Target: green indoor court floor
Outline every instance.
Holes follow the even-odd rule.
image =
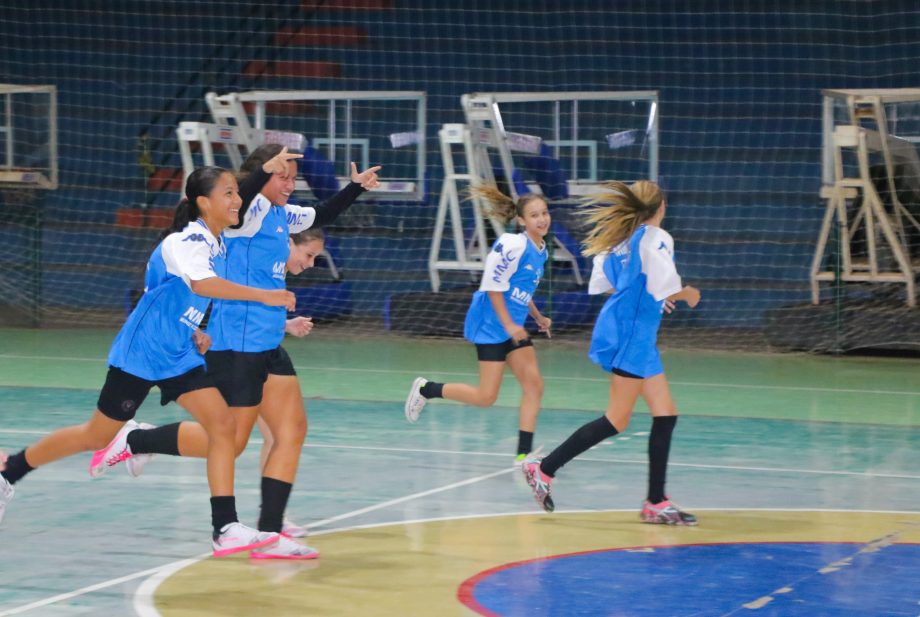
[[[118,469],[95,481],[87,476],[89,453],[54,463],[23,478],[0,526],[0,615],[404,615],[519,614],[480,611],[458,592],[468,578],[511,562],[602,548],[749,542],[848,542],[868,546],[884,537],[890,545],[920,546],[920,363],[917,359],[844,357],[663,350],[664,363],[681,415],[672,448],[667,488],[674,500],[700,517],[699,528],[665,528],[638,524],[638,508],[645,493],[648,416],[641,402],[628,431],[587,452],[560,471],[554,488],[556,514],[539,513],[512,462],[516,442],[518,386],[509,373],[496,406],[484,410],[441,401],[429,403],[417,425],[404,421],[403,403],[412,379],[419,375],[439,381],[475,381],[477,369],[473,347],[457,340],[350,337],[319,333],[285,343],[300,377],[309,415],[309,435],[288,512],[292,519],[311,526],[310,544],[323,552],[317,564],[255,563],[244,557],[210,559],[208,493],[203,461],[157,456],[137,480]],[[84,421],[92,411],[106,372],[105,360],[114,330],[0,330],[0,449],[13,453],[55,428]],[[536,346],[547,389],[535,441],[550,449],[605,409],[608,378],[587,360],[584,345],[540,340]],[[236,494],[241,521],[254,524],[259,502],[258,433],[238,461]],[[163,408],[150,396],[137,417],[159,425],[187,417],[175,404]],[[660,614],[785,614],[756,596],[737,612],[665,611]],[[920,608],[917,585],[892,588],[895,604]],[[879,615],[854,599],[847,615]],[[620,614],[645,614],[647,607],[637,606]],[[757,580],[756,568],[738,575]]]

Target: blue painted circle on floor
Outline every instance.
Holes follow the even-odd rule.
[[[466,592],[475,609],[485,615],[534,617],[557,615],[599,616],[662,615],[676,616],[749,615],[760,617],[848,617],[907,616],[916,617],[920,598],[915,578],[920,569],[920,544],[869,545],[856,543],[743,543],[676,546],[639,549],[615,549],[559,556],[502,567],[481,573]],[[904,593],[913,588],[917,594]]]

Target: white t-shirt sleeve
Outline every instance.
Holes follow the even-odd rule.
[[[301,232],[312,227],[316,218],[316,210],[312,207],[306,207],[290,204],[286,204],[285,209],[290,234]]]
[[[589,295],[597,295],[614,291],[614,288],[604,272],[604,263],[609,254],[607,251],[594,256],[591,276],[588,287],[588,291]]]
[[[501,235],[496,243],[487,255],[479,291],[491,291],[504,292],[510,288],[510,280],[513,274],[517,271],[521,257],[526,249],[527,239],[521,234],[510,234],[506,233]]]
[[[242,225],[238,228],[227,228],[224,232],[225,237],[253,237],[258,233],[262,226],[265,217],[272,206],[268,199],[267,199],[259,193],[252,201],[245,212]]]
[[[656,301],[660,301],[682,290],[682,283],[673,260],[673,238],[665,231],[656,227],[649,227],[640,244],[640,256],[642,264],[642,271],[647,277],[646,290]]]
[[[217,242],[212,235],[203,233],[199,231],[188,228],[184,231],[170,235],[164,242],[162,249],[162,256],[168,272],[180,278],[189,286],[191,281],[203,280],[217,276],[212,264],[212,249]]]

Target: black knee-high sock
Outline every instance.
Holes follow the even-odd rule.
[[[9,456],[6,462],[4,470],[0,473],[10,484],[14,484],[28,473],[35,469],[27,463],[25,456],[25,449],[16,454]]]
[[[533,437],[534,433],[526,431],[519,430],[519,436],[517,450],[517,455],[530,453],[532,450]]]
[[[179,456],[178,439],[179,428],[181,423],[174,423],[150,429],[138,429],[128,433],[127,442],[131,450],[132,454],[157,453]]]
[[[291,483],[263,476],[261,480],[261,486],[262,502],[258,528],[261,531],[280,533],[283,525],[283,517],[292,487]]]
[[[649,472],[647,501],[656,504],[665,500],[665,488],[666,474],[672,433],[677,421],[677,416],[662,416],[653,418],[648,445]]]
[[[604,440],[617,434],[617,430],[604,415],[597,419],[587,423],[578,429],[564,442],[543,459],[541,466],[543,473],[553,477],[558,469],[568,462],[588,449]]]
[[[225,526],[231,523],[238,522],[238,518],[235,506],[235,496],[218,496],[210,498],[212,517],[213,535],[215,539],[220,535],[220,530]]]
[[[436,398],[443,398],[443,393],[442,395],[444,385],[443,383],[433,382],[429,381],[420,388],[420,392],[423,397],[427,399]]]

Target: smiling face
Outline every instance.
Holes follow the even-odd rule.
[[[196,201],[202,216],[209,228],[221,231],[231,225],[239,223],[239,212],[242,202],[238,189],[238,184],[233,174],[226,172],[221,174],[210,193],[206,196],[199,196]]]
[[[288,173],[284,176],[274,173],[262,188],[260,193],[274,205],[285,205],[288,201],[294,190],[295,182],[297,174],[297,164],[293,161],[288,161]]]
[[[547,203],[542,199],[533,199],[524,206],[522,214],[517,217],[517,221],[534,243],[539,245],[548,232],[551,220]]]
[[[290,253],[286,265],[289,273],[296,275],[299,274],[305,270],[314,266],[316,257],[320,255],[324,249],[324,241],[317,238],[301,244],[296,244],[291,240]]]

